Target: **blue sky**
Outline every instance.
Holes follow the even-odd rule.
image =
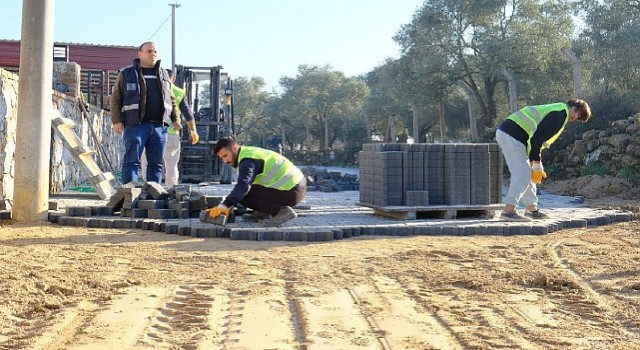
[[[265,79],[269,90],[276,87],[281,76],[295,77],[298,65],[329,65],[349,76],[366,73],[382,63],[387,57],[399,57],[399,48],[392,39],[403,24],[407,24],[424,0],[197,0],[179,0],[180,7],[176,8],[176,63],[193,66],[208,66],[221,65],[233,77],[261,76]],[[107,1],[71,0],[55,0],[54,41],[111,45],[138,45],[147,40],[157,41],[164,68],[171,66],[171,5],[176,0],[115,0]],[[20,39],[22,1],[11,0],[3,3],[3,19],[0,23],[0,39]]]

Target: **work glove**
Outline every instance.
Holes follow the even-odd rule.
[[[197,144],[199,141],[199,136],[196,130],[192,130],[190,131],[190,135],[191,143],[193,144]]]
[[[540,184],[542,181],[542,179],[547,177],[547,175],[544,171],[544,169],[542,163],[538,161],[533,161],[531,165],[531,181],[536,184]]]
[[[230,217],[231,212],[232,208],[230,208],[223,204],[219,204],[218,206],[211,208],[208,210],[210,218],[213,219],[221,215],[226,215],[224,216]]]

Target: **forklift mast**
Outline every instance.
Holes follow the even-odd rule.
[[[234,172],[230,167],[222,162],[213,152],[218,140],[223,137],[232,136],[234,132],[233,99],[233,90],[232,81],[228,74],[222,71],[223,66],[199,67],[176,65],[175,85],[185,90],[185,100],[190,103],[194,111],[194,119],[200,139],[196,145],[191,144],[188,133],[183,133],[181,140],[181,153],[179,165],[180,177],[183,182],[210,182],[231,183]],[[200,89],[207,89],[205,94],[208,98],[208,105],[202,105]]]

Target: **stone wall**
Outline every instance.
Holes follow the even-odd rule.
[[[121,136],[117,136],[112,130],[110,116],[106,111],[94,106],[88,105],[90,119],[83,117],[78,98],[52,90],[52,108],[58,109],[64,117],[76,122],[76,134],[90,147],[97,151],[96,143],[90,129],[92,128],[100,145],[111,163],[115,171],[119,171],[124,148]],[[15,158],[18,93],[18,76],[0,68],[0,209],[4,208],[10,209],[13,198]],[[52,130],[49,194],[55,194],[75,186],[88,184],[87,179],[69,151],[65,149],[62,142]],[[77,86],[67,77],[78,76],[79,67],[74,63],[55,63],[54,71],[62,72],[63,82],[70,87],[68,92],[72,95],[76,94]],[[96,155],[95,160],[104,172],[112,172],[111,168]],[[57,67],[61,64],[66,67]]]
[[[18,79],[16,75],[0,68],[0,209],[7,209],[12,201],[13,195],[15,168],[14,155],[15,157],[16,137],[17,106],[18,98]]]
[[[615,121],[607,128],[603,130],[590,130],[583,133],[582,137],[564,150],[556,153],[555,160],[563,169],[563,173],[567,178],[571,178],[583,175],[610,175],[624,178],[628,180],[634,180],[640,172],[640,114],[636,114],[628,118]]]

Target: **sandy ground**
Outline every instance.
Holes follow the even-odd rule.
[[[199,239],[139,230],[110,230],[47,225],[29,225],[0,220],[0,349],[382,349],[640,349],[640,221],[585,229],[562,230],[546,236],[398,237],[365,236],[326,243],[231,241],[227,239]],[[611,205],[613,198],[599,197],[599,201]]]
[[[34,226],[4,222],[0,229],[0,349],[466,349],[640,349],[640,224],[635,221],[603,227],[560,231],[547,236],[417,237],[362,237],[320,244],[285,242],[255,242],[183,237],[145,231],[88,229],[50,225]]]

